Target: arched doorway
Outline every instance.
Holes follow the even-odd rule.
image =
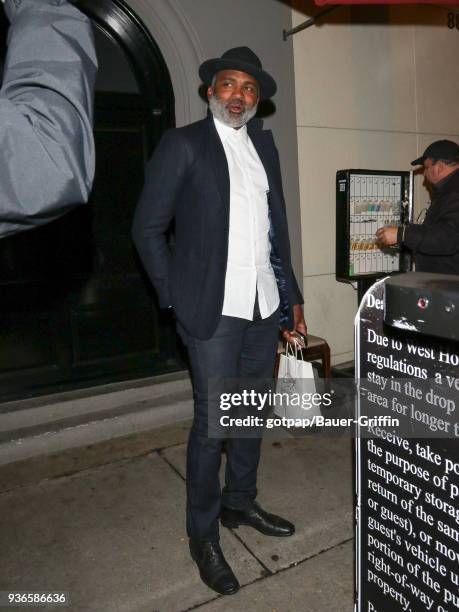
[[[130,236],[132,217],[143,183],[144,167],[163,131],[174,124],[174,97],[169,73],[159,50],[140,20],[125,3],[119,0],[79,0],[78,5],[93,21],[100,67],[96,93],[95,132],[97,156],[96,177],[89,205],[79,208],[48,225],[4,239],[0,243],[0,283],[2,324],[0,358],[0,399],[10,399],[178,370],[183,368],[172,321],[156,307],[155,297],[138,261]]]

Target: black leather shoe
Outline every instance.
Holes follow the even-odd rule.
[[[198,567],[202,581],[210,588],[219,593],[224,595],[235,594],[239,589],[239,583],[224,557],[219,544],[212,542],[197,542],[190,539],[189,544],[191,555]]]
[[[290,536],[294,534],[295,528],[293,524],[277,515],[271,514],[265,511],[255,502],[251,502],[250,506],[243,510],[233,509],[222,506],[220,518],[223,526],[233,529],[241,525],[249,525],[265,535],[276,536]]]

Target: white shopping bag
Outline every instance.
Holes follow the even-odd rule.
[[[303,360],[301,351],[295,343],[294,348],[288,341],[285,354],[280,354],[278,377],[276,385],[276,394],[274,404],[274,414],[279,417],[283,417],[297,419],[311,418],[316,415],[321,416],[320,403],[312,396],[317,395],[314,377],[314,371],[311,363]]]

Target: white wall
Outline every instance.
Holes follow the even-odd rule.
[[[324,19],[319,26],[308,28],[294,36],[294,50],[304,286],[307,320],[311,333],[326,337],[331,347],[333,363],[340,363],[353,358],[353,321],[357,308],[357,293],[351,286],[335,281],[335,174],[338,169],[359,168],[390,170],[411,170],[410,162],[431,142],[439,138],[449,138],[459,142],[459,32],[447,28],[447,9],[419,5],[415,7],[341,7]],[[292,25],[297,25],[321,10],[310,0],[293,0]],[[415,215],[428,204],[429,196],[419,176],[416,182]]]

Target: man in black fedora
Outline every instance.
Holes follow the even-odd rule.
[[[207,88],[209,111],[206,119],[165,133],[148,166],[145,185],[134,219],[133,237],[144,266],[158,294],[160,306],[173,308],[179,333],[187,347],[192,372],[195,406],[194,419],[189,438],[187,456],[187,527],[191,554],[205,583],[219,593],[230,594],[238,591],[239,585],[219,546],[219,518],[225,527],[249,525],[266,535],[288,536],[294,533],[294,526],[286,520],[267,512],[256,502],[256,478],[261,438],[227,438],[225,487],[220,489],[219,472],[223,440],[208,436],[208,380],[213,377],[264,379],[272,376],[280,324],[286,340],[293,341],[297,332],[307,334],[302,309],[303,300],[291,267],[289,238],[278,154],[270,131],[262,131],[261,120],[255,119],[258,101],[270,98],[276,91],[276,82],[263,68],[258,57],[248,47],[237,47],[201,64],[199,74]],[[175,242],[171,253],[164,233],[175,218]]]
[[[414,253],[416,267],[416,271],[459,275],[459,144],[449,140],[440,140],[434,142],[427,147],[422,156],[410,163],[414,166],[422,165],[425,179],[432,186],[432,200],[423,224],[408,224],[400,227],[394,226],[385,226],[377,230],[376,235],[379,241],[386,246],[404,245]]]

